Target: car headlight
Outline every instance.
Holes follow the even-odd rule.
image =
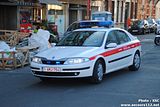
[[[78,64],[90,61],[90,59],[88,58],[68,58],[65,62],[64,64]]]
[[[33,57],[32,59],[32,63],[33,62],[41,64],[42,62],[40,57]]]

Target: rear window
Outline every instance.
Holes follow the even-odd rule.
[[[131,24],[134,25],[143,25],[143,21],[139,20],[135,20],[137,21],[132,21]]]

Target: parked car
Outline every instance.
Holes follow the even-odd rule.
[[[73,31],[74,30],[82,28],[86,28],[99,27],[105,27],[109,28],[114,26],[114,25],[113,21],[108,21],[94,20],[83,20],[81,21],[77,21],[73,23],[70,25],[65,33],[66,36],[66,33],[69,33]]]
[[[157,19],[156,21],[157,25],[155,30],[155,34],[160,34],[160,19]]]
[[[150,33],[151,32],[155,32],[157,25],[156,21],[154,20],[156,19],[149,19],[151,18],[147,19],[147,20],[149,24]]]
[[[115,71],[127,67],[131,70],[136,71],[139,69],[141,61],[141,45],[139,40],[126,31],[122,29],[118,28],[88,28],[84,29],[79,29],[75,30],[70,33],[69,33],[63,38],[60,41],[56,46],[40,53],[39,53],[33,57],[31,64],[31,69],[34,76],[38,77],[43,81],[49,80],[47,79],[49,78],[74,78],[89,77],[90,81],[94,82],[95,83],[100,83],[103,79],[104,74]]]
[[[133,20],[131,21],[131,25],[128,30],[128,31],[133,34],[145,34],[150,32],[149,25],[148,21],[146,20]]]

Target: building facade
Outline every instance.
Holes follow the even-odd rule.
[[[20,27],[21,23],[26,22],[31,22],[29,23],[35,22],[39,22],[41,21],[40,16],[40,9],[41,7],[39,3],[37,2],[39,1],[33,0],[1,0],[0,3],[0,29],[5,30],[20,30]]]
[[[159,8],[160,7],[159,2],[160,0],[138,0],[138,9],[137,18],[139,19],[154,18],[158,18],[159,17],[159,13],[158,15],[159,11],[160,13]]]
[[[156,18],[160,17],[159,15],[160,11],[160,6],[159,2],[160,0],[105,0],[105,10],[111,12],[112,14],[113,19],[115,23],[118,27],[123,27],[121,28],[125,27],[127,18],[134,19],[143,19],[152,18]]]
[[[138,9],[137,18],[139,19],[154,18],[156,17],[156,13],[155,15],[156,11],[156,8],[157,0],[138,0]]]
[[[64,15],[63,8],[63,4],[57,0],[39,0],[39,2],[42,6],[43,8],[41,10],[41,15],[43,23],[44,21],[51,25],[55,27],[57,31],[60,35],[63,34],[65,30],[64,29]]]
[[[154,18],[159,19],[160,19],[160,2],[158,2],[156,6],[156,17]]]
[[[138,4],[137,0],[105,0],[105,2],[106,8],[105,6],[106,11],[108,11],[112,13],[112,18],[114,21],[116,26],[119,27],[124,28],[126,24],[125,24],[128,18],[135,19],[137,18],[137,8]]]
[[[87,15],[87,8],[88,0],[58,0],[63,4],[63,8],[65,17],[65,28],[66,30],[68,26],[75,21],[82,20],[86,20],[88,18]],[[103,3],[104,0],[90,0],[90,11],[91,13],[95,11],[104,11],[104,3],[103,5],[104,1]]]
[[[0,29],[15,30],[20,29],[20,24],[22,20],[22,19],[26,19],[32,22],[33,23],[41,23],[43,19],[44,20],[55,23],[58,27],[58,32],[62,35],[69,25],[75,21],[80,20],[85,20],[87,19],[88,3],[89,0],[1,0],[0,3],[0,20],[1,26],[0,24]],[[99,11],[108,11],[112,13],[112,18],[116,26],[124,28],[126,24],[126,21],[128,18],[133,19],[145,19],[149,17],[152,18],[160,18],[160,5],[159,0],[90,0],[90,16],[92,12]]]

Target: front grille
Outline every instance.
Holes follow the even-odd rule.
[[[90,67],[86,67],[82,68],[77,68],[67,69],[63,69],[63,71],[72,71],[79,70],[83,70],[90,69]]]
[[[36,71],[32,71],[33,73],[37,75],[50,76],[77,76],[81,73],[79,72],[42,72]]]
[[[44,64],[51,65],[60,65],[64,64],[65,61],[61,61],[51,60],[42,60],[43,65]]]

